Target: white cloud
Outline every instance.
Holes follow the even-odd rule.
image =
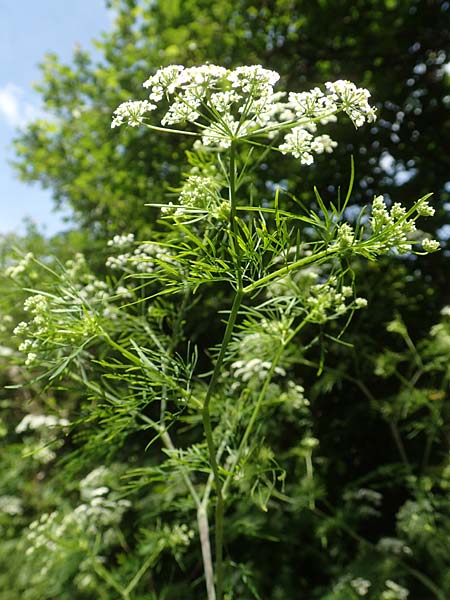
[[[31,121],[36,119],[42,116],[42,112],[35,106],[24,99],[25,93],[22,88],[13,83],[8,83],[0,88],[0,118],[10,126],[16,128],[21,128]]]

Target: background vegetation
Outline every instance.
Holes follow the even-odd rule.
[[[299,425],[285,414],[274,413],[267,434],[287,470],[285,495],[299,502],[273,497],[266,511],[243,502],[234,507],[226,546],[238,564],[235,598],[303,598],[335,600],[364,596],[364,580],[372,581],[371,598],[405,598],[405,587],[410,599],[447,598],[450,593],[450,501],[449,425],[450,289],[447,278],[450,192],[450,5],[441,0],[313,2],[294,0],[211,2],[207,0],[117,0],[115,27],[97,43],[97,59],[80,49],[69,65],[61,64],[56,56],[45,56],[39,87],[49,119],[32,123],[16,140],[16,170],[25,181],[37,181],[52,190],[56,204],[73,210],[73,230],[48,240],[32,229],[23,240],[9,236],[2,241],[3,270],[12,264],[14,245],[23,255],[30,251],[52,268],[83,251],[89,272],[103,277],[106,242],[115,235],[132,232],[141,240],[160,235],[159,211],[144,205],[164,202],[185,168],[185,149],[178,137],[149,135],[146,130],[110,129],[111,112],[119,103],[133,97],[151,70],[170,64],[198,65],[207,61],[228,67],[256,63],[281,72],[284,88],[301,92],[327,80],[348,79],[370,89],[379,113],[377,123],[356,132],[350,122],[333,124],[332,136],[341,142],[335,154],[319,157],[313,167],[291,172],[288,183],[278,178],[287,171],[274,161],[257,175],[256,192],[270,201],[273,194],[264,182],[286,185],[307,205],[314,205],[314,184],[329,203],[348,182],[351,154],[355,159],[356,183],[351,202],[358,208],[380,194],[407,205],[432,190],[437,214],[426,222],[431,235],[441,240],[443,251],[426,257],[388,257],[376,263],[354,262],[359,294],[369,299],[369,310],[359,312],[344,335],[345,344],[326,343],[326,357],[317,350],[305,355],[299,347],[298,374],[311,405],[311,434],[321,442],[316,464],[317,500],[313,507],[303,502],[308,493],[298,462],[304,456]],[[93,397],[65,380],[50,388],[33,378],[33,370],[15,364],[18,342],[10,333],[23,317],[19,291],[2,278],[1,362],[4,385],[30,384],[2,391],[0,496],[0,599],[8,600],[117,598],[117,592],[102,580],[82,581],[89,561],[77,518],[53,525],[63,528],[66,549],[52,554],[47,547],[27,555],[29,523],[60,508],[69,516],[96,486],[108,486],[123,502],[124,472],[153,464],[144,432],[103,438],[96,421],[85,431],[70,430],[52,445],[39,428],[26,435],[16,428],[26,414],[52,414],[75,423]],[[177,529],[176,514],[183,500],[160,495],[157,481],[141,488],[138,505],[117,507],[103,527],[120,524],[120,538],[106,539],[101,531],[98,550],[111,572],[134,573],[154,545],[159,545],[159,559],[141,578],[132,598],[202,598],[200,558],[188,545],[189,531]],[[217,286],[203,312],[192,311],[188,329],[200,353],[224,333],[217,312],[230,307],[226,290]],[[24,284],[31,289],[47,275],[30,264]],[[103,359],[101,348],[93,351],[96,360]]]

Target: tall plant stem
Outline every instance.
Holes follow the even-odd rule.
[[[232,254],[235,261],[236,275],[236,291],[232,307],[229,316],[221,346],[208,387],[205,397],[202,415],[203,425],[208,449],[209,459],[213,474],[216,494],[215,523],[215,566],[216,600],[222,600],[223,596],[223,541],[224,519],[224,501],[222,485],[217,458],[217,451],[213,438],[210,409],[210,402],[218,381],[225,355],[233,330],[244,293],[242,289],[242,277],[240,263],[240,255],[238,247],[235,243],[236,226],[235,222],[236,208],[236,181],[235,142],[232,142],[230,150],[229,167],[230,230],[230,241]]]

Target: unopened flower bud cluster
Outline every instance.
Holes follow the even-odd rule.
[[[420,216],[432,216],[435,212],[433,207],[429,204],[427,200],[421,200],[415,206],[415,214],[407,213],[406,209],[398,203],[394,203],[389,211],[383,196],[378,196],[373,200],[370,221],[372,233],[371,245],[372,249],[381,253],[385,253],[395,248],[398,253],[403,254],[410,252],[412,248],[411,238],[416,230],[415,219]],[[426,239],[422,243],[423,250],[426,252],[433,252],[439,249],[440,245],[436,240]],[[377,243],[377,237],[380,237]]]
[[[323,323],[331,318],[342,315],[352,310],[364,308],[367,306],[367,300],[361,297],[353,298],[353,289],[349,286],[340,286],[338,281],[332,276],[327,282],[311,285],[305,298],[305,308],[309,315],[311,322]]]
[[[361,236],[361,229],[357,235],[352,225],[346,222],[339,223],[336,228],[335,239],[332,244],[340,249],[358,252],[365,249],[370,256],[383,255],[393,250],[399,254],[409,253],[413,248],[417,236],[416,225],[417,218],[423,216],[428,217],[433,215],[435,211],[426,199],[421,199],[408,211],[400,203],[395,203],[389,208],[383,196],[374,197],[371,209],[371,215],[368,221],[370,227],[368,232]],[[427,252],[434,252],[440,248],[439,241],[427,238],[422,241],[422,251]]]

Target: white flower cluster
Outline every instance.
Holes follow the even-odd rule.
[[[273,358],[282,341],[290,331],[291,320],[287,318],[277,319],[268,319],[264,318],[250,323],[234,342],[237,358],[230,366],[231,375],[234,380],[232,384],[232,391],[242,384],[258,387],[272,369],[275,376],[286,377],[286,371],[280,363],[273,368]]]
[[[161,121],[162,126],[181,124],[194,124],[199,128],[203,146],[222,150],[228,148],[233,140],[262,135],[273,139],[278,131],[289,129],[280,148],[282,154],[291,153],[304,164],[311,164],[314,153],[332,152],[337,144],[326,135],[313,136],[317,129],[317,123],[325,124],[335,119],[338,112],[345,111],[357,127],[375,119],[375,110],[368,104],[369,92],[345,80],[325,83],[326,92],[317,87],[308,92],[289,93],[287,100],[284,94],[273,90],[280,77],[278,73],[258,65],[244,66],[231,70],[215,65],[210,64],[202,66],[186,68],[180,65],[173,65],[160,69],[143,84],[149,91],[149,101],[124,103],[116,109],[112,124],[113,128],[126,122],[133,126],[143,122],[144,114],[155,109],[164,98],[170,104]]]
[[[383,592],[381,596],[381,600],[406,600],[409,596],[409,591],[405,588],[397,583],[389,579],[385,581],[386,588]]]
[[[355,233],[352,226],[347,223],[340,223],[337,228],[337,241],[340,247],[345,248],[350,247],[353,243],[355,239]]]
[[[251,380],[256,379],[263,381],[267,375],[271,368],[272,364],[270,361],[264,361],[258,358],[254,358],[249,360],[239,360],[232,363],[231,367],[234,377],[245,383]],[[286,372],[283,368],[275,366],[274,373],[281,376],[285,376]]]
[[[65,273],[66,279],[70,280],[72,288],[71,293],[67,295],[75,305],[85,305],[91,307],[96,307],[100,309],[105,317],[117,318],[117,308],[110,302],[118,293],[112,289],[109,284],[90,273],[85,258],[82,254],[77,253],[73,259],[66,261],[65,266]],[[115,236],[114,240],[119,243],[124,243],[120,236]]]
[[[15,429],[16,433],[23,433],[27,431],[45,430],[57,427],[66,427],[70,424],[68,420],[63,418],[59,418],[53,415],[48,415],[26,414]]]
[[[299,92],[301,93],[290,92],[288,96],[288,107],[296,119],[308,119],[319,120],[323,124],[335,119],[334,113],[337,111],[337,105],[330,95],[325,94],[317,87],[307,92]]]
[[[369,580],[359,577],[356,578],[351,580],[350,581],[350,585],[358,595],[362,597],[366,596],[371,586],[371,582]]]
[[[52,553],[60,553],[73,546],[77,550],[83,546],[83,542],[92,539],[101,537],[104,546],[111,545],[117,541],[116,529],[120,523],[125,512],[132,504],[127,500],[118,498],[106,485],[99,485],[95,488],[90,485],[94,481],[98,482],[108,474],[106,470],[100,469],[101,473],[95,471],[89,482],[89,476],[79,484],[82,489],[82,497],[85,501],[69,512],[64,512],[63,509],[43,514],[40,518],[29,525],[27,536],[29,546],[26,552],[28,556],[35,554],[39,556],[44,554],[50,564],[52,560]]]
[[[162,246],[156,243],[145,242],[137,245],[133,250],[131,249],[116,256],[112,255],[106,259],[106,267],[115,270],[120,270],[128,273],[139,272],[152,273],[160,262],[176,264],[170,249]],[[108,242],[108,245],[122,249],[122,250],[131,245],[133,241],[132,234],[117,236]]]
[[[295,127],[284,137],[284,143],[279,146],[279,150],[284,154],[291,153],[294,157],[299,159],[302,164],[308,165],[313,163],[314,159],[312,152],[318,154],[325,153],[331,153],[338,144],[326,134],[315,137],[304,128],[300,127]]]
[[[377,548],[381,551],[385,553],[393,554],[399,556],[405,555],[408,556],[412,555],[412,549],[401,540],[397,538],[389,537],[384,537],[379,540],[377,544]]]
[[[92,333],[90,322],[82,319],[77,322],[76,330],[68,331],[63,312],[66,307],[64,299],[56,296],[48,297],[38,294],[25,299],[24,310],[30,313],[32,318],[27,322],[23,321],[14,329],[14,334],[25,337],[19,346],[19,351],[27,354],[25,365],[30,367],[36,363],[40,352],[52,346],[55,342],[59,343],[69,342],[73,343],[80,334],[83,338]],[[81,312],[80,302],[77,302],[78,308]]]
[[[79,482],[80,494],[81,498],[85,500],[90,500],[94,497],[108,493],[109,488],[106,484],[110,481],[112,476],[110,470],[104,466],[100,466],[91,471]],[[101,490],[99,494],[99,490]]]
[[[174,549],[180,547],[188,547],[195,535],[194,530],[190,529],[187,524],[176,524],[172,526],[166,525],[163,526],[162,531],[165,537],[161,537],[160,544],[162,546]]]
[[[176,93],[177,89],[187,89],[198,97],[203,98],[206,93],[217,86],[217,82],[223,78],[228,71],[224,68],[219,66],[206,64],[199,67],[186,68],[181,65],[172,65],[158,70],[156,74],[145,81],[143,85],[145,88],[150,89],[150,99],[156,102],[160,101],[164,95],[170,96]]]
[[[84,255],[81,253],[76,253],[73,258],[66,261],[65,265],[66,273],[66,277],[71,279],[76,280],[81,277],[82,278],[87,268],[87,264]]]
[[[430,253],[438,251],[441,247],[439,242],[437,240],[433,239],[425,238],[422,242],[422,247],[425,252]]]
[[[20,260],[14,265],[9,266],[5,270],[5,275],[10,278],[15,279],[20,275],[28,270],[30,265],[34,259],[34,255],[30,252],[28,253]]]
[[[19,322],[13,331],[14,335],[21,336],[26,336],[19,346],[19,351],[27,354],[25,365],[28,366],[32,365],[37,359],[37,351],[39,347],[39,338],[46,336],[48,330],[49,308],[49,303],[47,298],[40,294],[36,294],[27,298],[24,303],[24,311],[31,313],[32,317],[29,322],[23,321]]]
[[[143,543],[146,548],[151,548],[151,553],[161,553],[166,549],[170,551],[177,561],[180,561],[184,552],[190,545],[192,540],[195,536],[195,532],[186,523],[163,524],[157,523],[156,526],[146,529],[140,529],[143,536]]]
[[[373,122],[376,118],[375,110],[369,105],[368,100],[370,97],[370,93],[367,89],[361,88],[357,88],[352,82],[345,80],[339,80],[335,82],[328,82],[324,85],[331,94],[331,99],[337,104],[341,106],[344,111],[350,118],[356,127],[360,127],[366,122]]]
[[[376,507],[380,507],[382,500],[382,494],[374,490],[366,488],[359,488],[356,490],[347,491],[344,495],[344,501],[355,501],[364,503],[368,503]]]
[[[11,314],[10,316],[9,314],[5,314],[0,316],[0,333],[5,333],[11,329],[11,325],[14,323],[14,319]]]
[[[53,415],[45,415],[27,414],[15,428],[16,433],[21,434],[27,433],[22,442],[24,456],[30,456],[36,461],[43,464],[47,464],[56,458],[56,451],[63,446],[64,441],[60,434],[71,424],[66,419],[57,417]]]
[[[398,203],[394,203],[389,211],[382,195],[374,198],[370,220],[373,236],[380,236],[380,240],[378,243],[378,249],[384,253],[393,248],[395,248],[401,255],[410,252],[412,248],[411,235],[416,231],[415,218],[408,218],[409,214],[403,206]],[[418,202],[415,209],[417,216],[431,216],[435,213],[433,208],[425,199]],[[438,241],[430,239],[425,239],[422,243],[423,250],[426,252],[433,252],[439,249],[440,245]],[[372,247],[377,248],[376,240],[372,240]]]
[[[234,71],[228,72],[227,77],[234,89],[239,89],[246,94],[248,94],[252,97],[270,97],[273,93],[273,86],[278,82],[280,75],[275,71],[262,68],[260,65],[254,65],[252,66],[244,66],[236,68]]]
[[[12,516],[14,516],[23,514],[23,505],[22,501],[19,497],[8,495],[0,496],[0,512]]]
[[[127,247],[134,243],[135,237],[133,233],[129,233],[123,235],[117,234],[111,239],[107,241],[107,246],[111,247],[120,248]]]
[[[310,402],[305,396],[305,391],[304,387],[295,381],[285,379],[277,383],[272,383],[269,392],[272,401],[276,401],[283,413],[285,419],[290,422],[294,423],[298,426],[301,423],[309,432],[310,428],[311,417]]]
[[[411,541],[420,541],[424,539],[432,539],[433,532],[436,528],[435,519],[435,510],[432,504],[428,499],[425,498],[418,501],[407,500],[400,509],[397,514],[397,527],[400,532]]]
[[[347,490],[343,497],[346,503],[349,503],[353,512],[363,518],[371,518],[380,516],[380,507],[382,500],[382,495],[377,491],[365,488],[360,488],[356,490]]]
[[[121,104],[114,112],[114,117],[112,121],[111,127],[114,128],[126,123],[132,127],[136,127],[143,123],[144,115],[149,112],[157,108],[157,106],[146,100],[144,101],[128,101]]]
[[[233,139],[248,137],[251,131],[251,121],[239,121],[229,114],[225,114],[220,118],[220,122],[214,122],[202,129],[201,143],[199,142],[196,147],[220,150],[225,150],[230,147]]]
[[[287,390],[285,394],[290,404],[294,410],[298,410],[310,406],[310,402],[304,395],[305,391],[303,386],[290,380],[287,383]]]
[[[284,139],[284,143],[279,146],[280,151],[284,154],[291,153],[294,157],[299,159],[302,164],[311,165],[314,160],[311,150],[311,143],[314,137],[310,133],[303,128],[299,127],[294,127],[291,132],[286,135]]]

